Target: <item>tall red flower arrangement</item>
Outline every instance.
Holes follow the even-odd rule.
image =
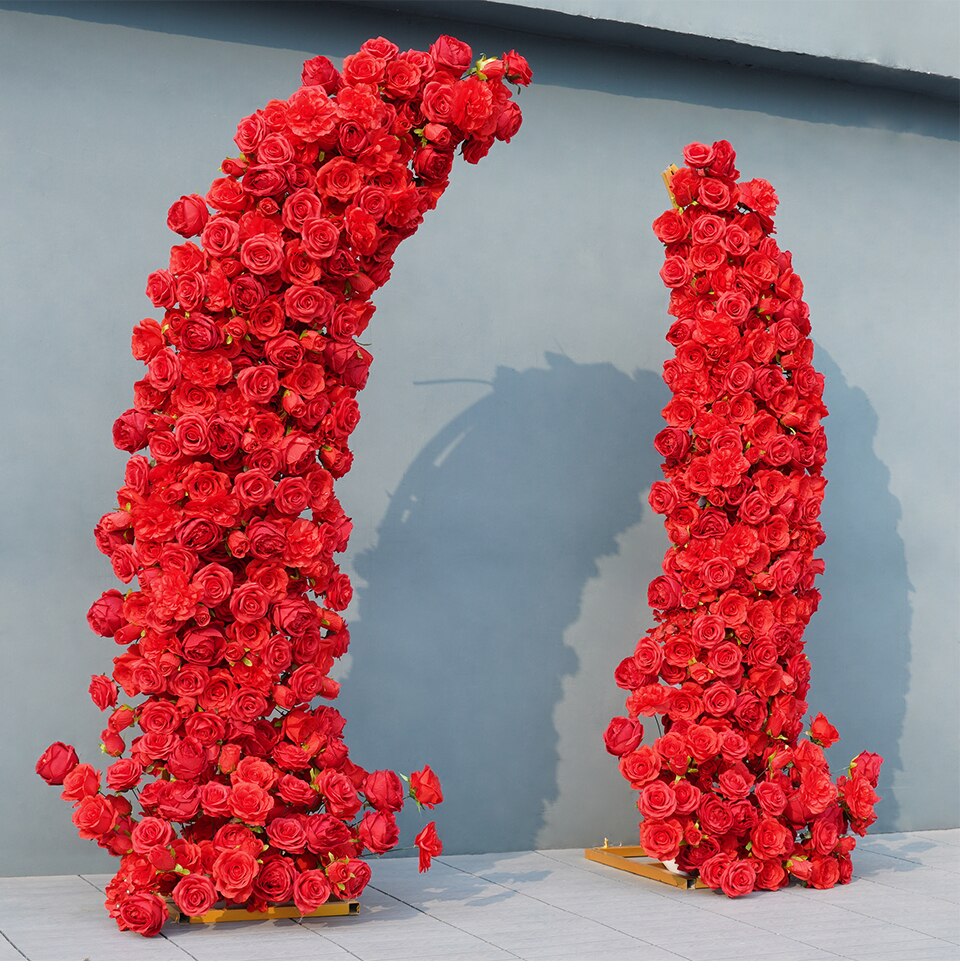
[[[199,915],[221,900],[257,909],[292,899],[305,914],[329,899],[359,896],[371,873],[361,853],[384,853],[399,842],[395,816],[408,796],[428,810],[443,799],[439,780],[427,766],[404,783],[392,770],[369,772],[350,761],[331,668],[350,641],[341,613],[351,601],[351,583],[333,559],[347,544],[352,524],[334,494],[334,482],[352,466],[348,438],[358,422],[357,392],[364,387],[372,357],[358,341],[375,310],[370,297],[389,278],[395,248],[415,231],[446,188],[457,148],[474,164],[499,140],[510,141],[522,120],[507,83],[526,85],[531,77],[526,61],[514,52],[474,63],[468,45],[443,35],[426,51],[401,51],[385,38],[369,40],[337,70],[324,56],[305,62],[300,90],[242,119],[236,132],[240,156],[227,159],[206,195],[185,195],[169,209],[168,226],[189,241],[173,247],[168,267],[150,274],[145,291],[163,317],[143,320],[133,329],[132,353],[148,370],[135,387],[134,404],[112,428],[116,446],[131,453],[116,507],[98,522],[94,538],[127,590],[109,589],[87,614],[92,630],[123,647],[109,675],[94,675],[89,694],[108,717],[101,748],[115,759],[105,777],[58,741],[39,760],[36,771],[73,803],[77,832],[122,859],[105,904],[121,928],[155,935],[167,916],[167,894],[186,915]],[[417,837],[421,870],[443,849],[432,822]]]
[[[639,796],[640,842],[650,857],[670,861],[730,896],[786,886],[791,876],[817,889],[850,881],[853,839],[873,822],[881,757],[865,751],[851,763],[847,774],[834,781],[823,751],[839,737],[825,717],[818,713],[801,741],[811,671],[802,635],[821,598],[813,584],[824,563],[813,554],[825,537],[818,517],[824,492],[823,376],[814,369],[808,306],[790,256],[773,239],[777,195],[768,181],[741,181],[729,142],[687,145],[684,166],[667,174],[674,206],[652,224],[666,251],[661,277],[671,292],[669,341],[676,350],[662,371],[673,396],[662,413],[667,425],[655,438],[665,478],[652,485],[648,502],[663,517],[671,545],[647,593],[656,624],[616,669],[616,684],[628,691],[627,716],[614,717],[605,735],[606,746]],[[651,744],[644,744],[640,716],[659,716],[665,731]]]

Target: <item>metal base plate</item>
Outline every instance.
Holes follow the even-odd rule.
[[[649,858],[641,846],[607,846],[588,848],[583,851],[586,859],[632,873],[640,876],[683,889],[709,889],[699,878],[681,873],[676,874],[667,869],[662,862]]]
[[[229,905],[212,909],[203,914],[193,917],[182,914],[169,899],[167,904],[173,921],[177,923],[206,924],[225,923],[230,922],[287,919],[299,920],[309,918],[356,915],[360,912],[360,900],[330,900],[309,914],[303,914],[292,904],[276,905],[270,906],[264,911],[249,912],[243,906]]]

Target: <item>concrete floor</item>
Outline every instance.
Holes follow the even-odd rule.
[[[825,892],[794,888],[732,900],[706,890],[682,891],[586,861],[579,849],[442,857],[427,874],[419,876],[414,859],[375,860],[373,881],[363,896],[361,916],[297,921],[256,922],[213,926],[166,926],[161,937],[146,939],[118,931],[101,906],[106,875],[0,878],[0,960],[144,960],[607,959],[684,960],[729,959],[802,960],[835,959],[960,959],[960,830],[874,835],[863,840],[854,853],[854,882]]]

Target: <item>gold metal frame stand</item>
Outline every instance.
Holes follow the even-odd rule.
[[[304,915],[292,904],[270,906],[264,911],[250,912],[242,906],[230,905],[210,910],[200,915],[191,917],[181,913],[169,899],[167,905],[173,922],[183,924],[212,924],[233,922],[284,919],[294,919],[356,915],[360,913],[360,900],[332,900],[322,905],[311,913]]]
[[[649,858],[641,846],[610,846],[606,839],[603,846],[584,849],[584,855],[586,859],[685,890],[698,889],[706,889],[707,885],[697,877],[674,873],[667,869],[662,862]]]

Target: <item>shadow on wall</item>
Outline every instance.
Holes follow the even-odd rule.
[[[850,759],[864,749],[880,753],[885,759],[880,781],[877,832],[898,830],[899,811],[894,785],[903,768],[899,750],[909,685],[911,608],[910,595],[913,589],[908,575],[904,544],[898,530],[901,517],[900,502],[889,489],[890,472],[874,451],[873,443],[878,425],[878,416],[864,390],[849,385],[837,364],[821,346],[816,346],[814,365],[825,374],[825,400],[831,414],[825,423],[829,443],[825,474],[828,479],[822,517],[827,540],[820,551],[827,568],[820,585],[823,600],[807,631],[807,650],[812,666],[811,715],[821,709],[840,731],[841,741],[828,754],[835,775],[844,771]]]
[[[640,494],[658,474],[657,457],[647,446],[659,421],[663,382],[649,370],[629,376],[609,364],[579,364],[558,354],[546,354],[548,366],[519,372],[499,367],[488,394],[452,421],[417,456],[392,498],[375,546],[356,557],[355,573],[367,586],[357,592],[360,617],[352,626],[353,662],[343,698],[343,714],[377,733],[364,739],[380,766],[418,768],[426,757],[442,779],[446,798],[439,823],[447,852],[504,851],[534,847],[546,804],[557,798],[558,737],[553,718],[565,675],[576,673],[578,662],[562,633],[578,617],[584,585],[597,572],[596,559],[617,552],[616,536],[641,519]]]

